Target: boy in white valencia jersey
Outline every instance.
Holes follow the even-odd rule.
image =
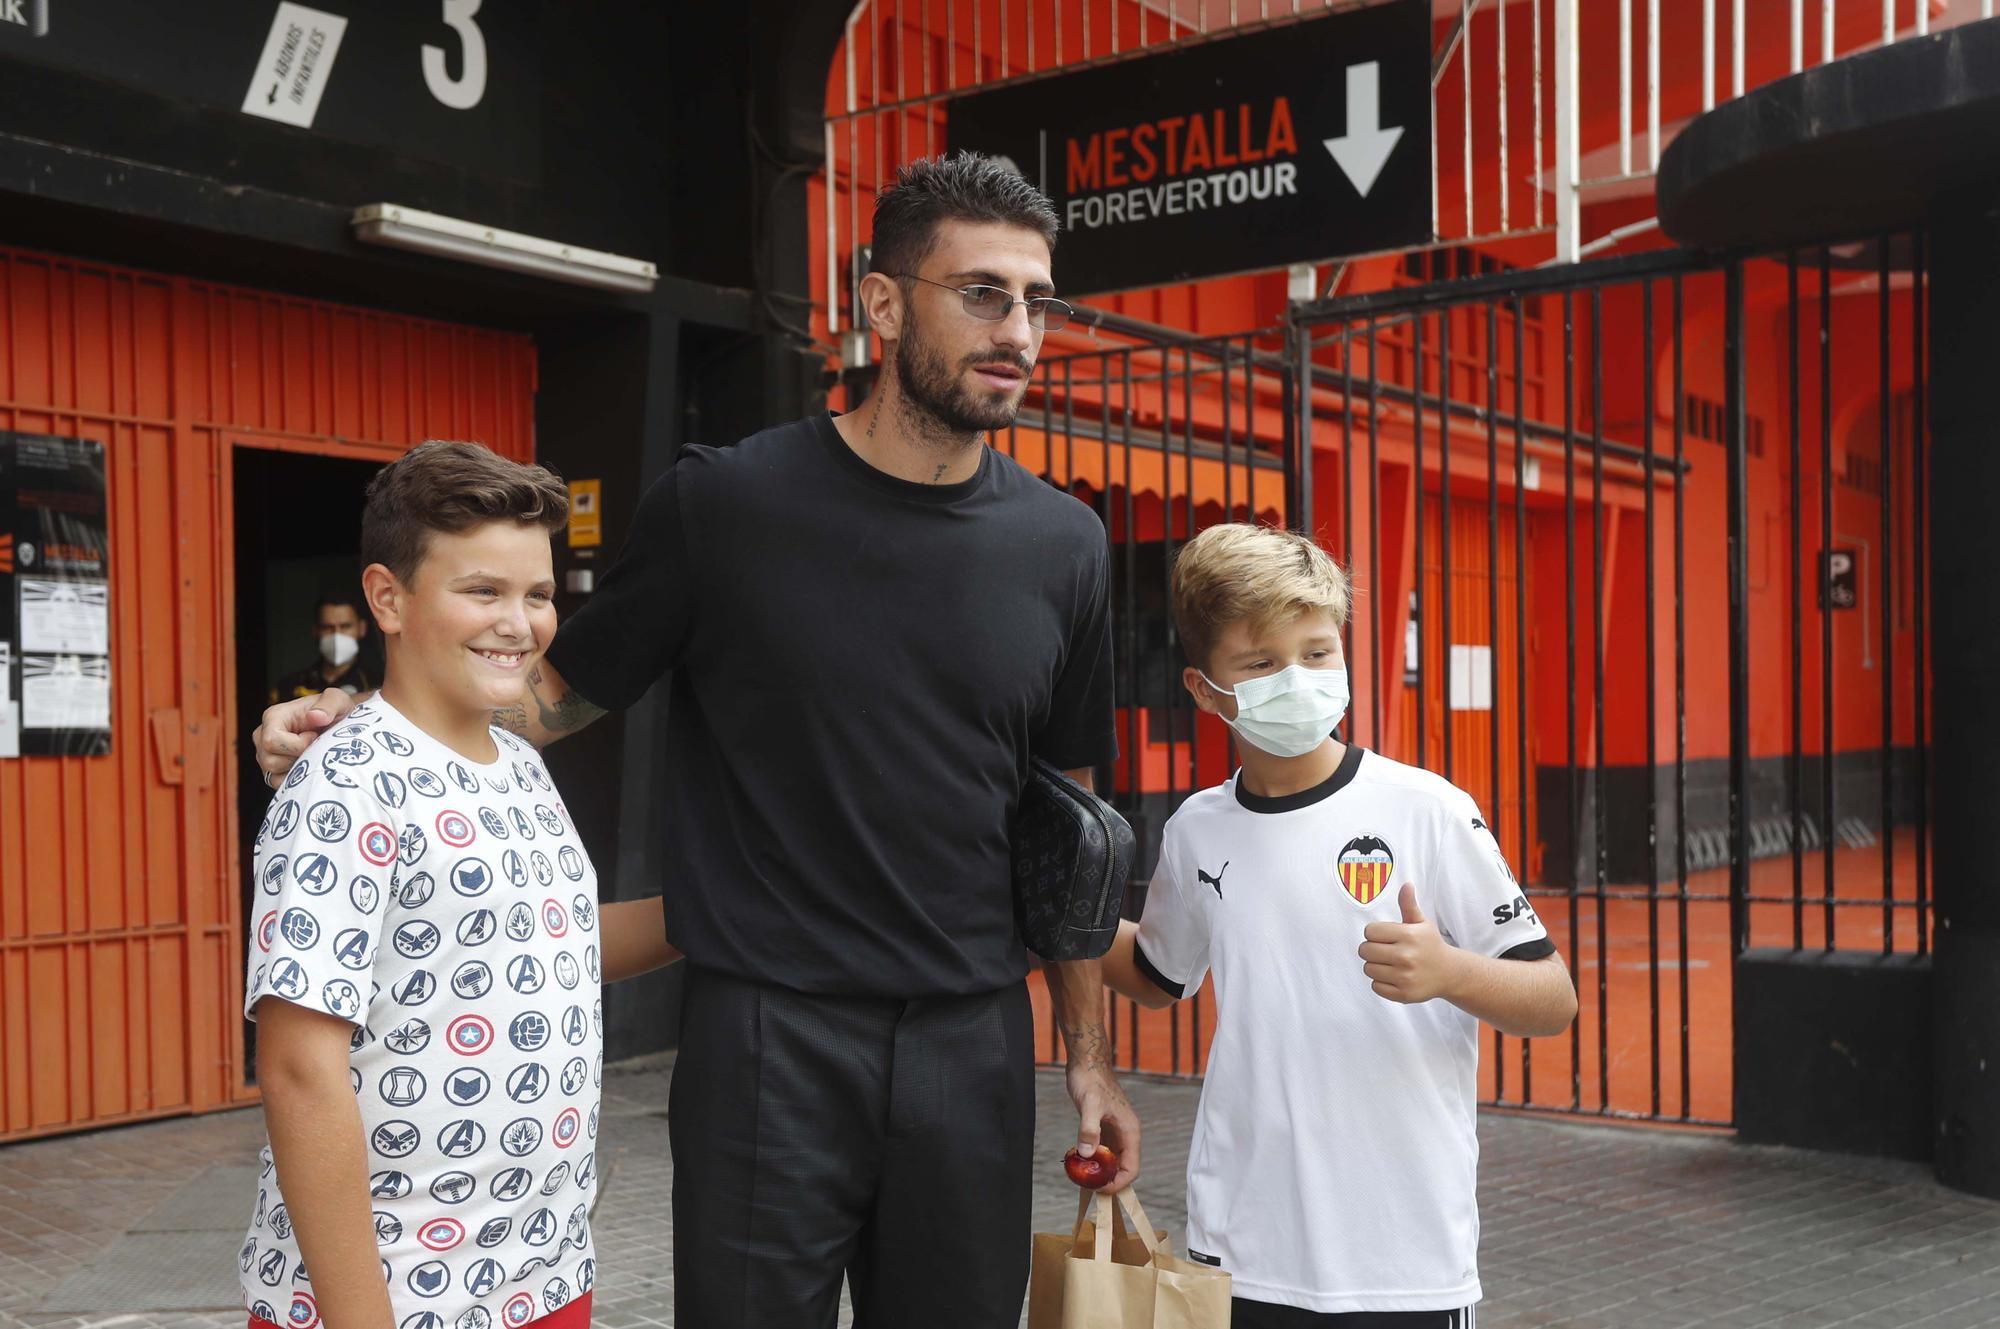
[[[1224,785],[1192,796],[1169,822],[1141,922],[1125,923],[1104,968],[1108,984],[1153,1007],[1191,995],[1213,975],[1218,1016],[1188,1165],[1189,1257],[1230,1270],[1236,1329],[1465,1329],[1478,1302],[1475,1095],[1479,1020],[1521,1037],[1559,1033],[1576,1014],[1571,979],[1471,798],[1442,778],[1331,739],[1349,699],[1340,635],[1350,600],[1346,574],[1303,535],[1230,524],[1204,531],[1182,551],[1174,573],[1175,612],[1191,663],[1183,678],[1198,706],[1225,719],[1239,739],[1243,767]]]
[[[270,1136],[238,1268],[252,1325],[342,1329],[583,1329],[597,1272],[587,1217],[595,1194],[602,1037],[601,983],[669,961],[658,899],[602,906],[592,865],[537,752],[490,722],[493,709],[511,704],[554,626],[548,530],[563,519],[565,489],[549,472],[506,461],[470,444],[423,445],[377,476],[363,521],[364,587],[390,647],[383,693],[356,708],[291,767],[259,831],[246,1012],[259,1023],[260,1072]]]

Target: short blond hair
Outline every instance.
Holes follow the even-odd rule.
[[[1217,638],[1234,621],[1249,620],[1253,632],[1260,633],[1316,611],[1330,614],[1338,626],[1345,626],[1351,605],[1350,577],[1330,555],[1305,535],[1285,530],[1231,522],[1204,529],[1178,553],[1172,580],[1173,608],[1185,650],[1191,662],[1204,669]]]

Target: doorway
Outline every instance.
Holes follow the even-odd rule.
[[[381,639],[362,607],[358,550],[360,519],[367,485],[383,462],[238,445],[230,449],[234,528],[235,693],[232,730],[239,748],[237,806],[240,916],[254,926],[253,844],[271,797],[256,765],[250,738],[281,680],[322,664],[316,625],[319,602],[347,597],[368,626],[347,676],[378,682],[383,675]],[[244,1021],[244,1063],[246,1082],[256,1081],[255,1024]]]

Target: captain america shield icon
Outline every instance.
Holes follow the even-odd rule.
[[[320,1322],[315,1300],[309,1294],[302,1292],[295,1292],[286,1316],[286,1323],[289,1329],[314,1329]]]
[[[1385,891],[1394,871],[1394,855],[1387,843],[1375,835],[1363,835],[1350,840],[1339,853],[1336,866],[1341,884],[1348,895],[1361,905],[1369,905]]]
[[[558,1148],[567,1148],[574,1144],[580,1133],[581,1127],[581,1117],[575,1107],[566,1108],[559,1114],[550,1131],[550,1137]]]
[[[455,810],[446,810],[438,815],[435,825],[440,839],[446,844],[456,848],[462,848],[472,844],[476,834],[472,821],[463,814]]]
[[[417,1235],[421,1244],[431,1251],[442,1252],[453,1249],[463,1241],[465,1234],[464,1226],[455,1219],[444,1217],[431,1220],[418,1228]]]
[[[534,1299],[529,1293],[519,1293],[509,1299],[505,1304],[502,1311],[502,1317],[508,1329],[522,1329],[536,1314],[536,1304]]]
[[[380,822],[370,822],[361,828],[357,838],[358,847],[362,857],[375,867],[386,866],[397,857],[399,843],[396,834],[389,826]]]
[[[568,912],[559,901],[551,899],[546,901],[543,906],[543,921],[545,929],[552,938],[559,938],[567,934],[568,926]]]
[[[277,911],[269,911],[259,921],[257,932],[259,948],[264,951],[269,951],[276,935],[278,919]]]
[[[484,1018],[475,1014],[466,1014],[455,1019],[447,1026],[447,1042],[454,1052],[468,1056],[477,1055],[484,1052],[493,1042],[494,1032],[492,1024]]]

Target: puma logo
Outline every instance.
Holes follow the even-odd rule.
[[[1216,876],[1211,876],[1197,867],[1197,877],[1200,882],[1211,885],[1214,889],[1219,899],[1222,898],[1222,874],[1226,873],[1230,862],[1226,862]]]

